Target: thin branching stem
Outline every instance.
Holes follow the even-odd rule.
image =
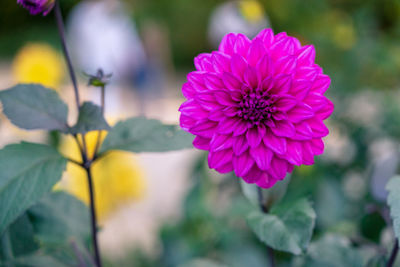
[[[386,265],[386,267],[392,267],[394,264],[398,253],[399,247],[399,243],[397,238],[396,237],[395,243],[392,250],[390,257]]]
[[[104,116],[105,110],[105,85],[101,86],[101,111],[103,116]],[[98,151],[100,147],[102,131],[103,130],[99,130],[98,133],[97,139],[94,152],[94,156],[95,158],[98,153]]]
[[[97,223],[94,192],[93,177],[92,179],[91,167],[93,160],[89,158],[85,136],[83,133],[82,138],[82,146],[79,141],[78,135],[74,134],[73,136],[78,144],[81,154],[83,163],[81,164],[76,161],[69,159],[72,162],[80,165],[85,168],[87,174],[88,180],[88,184],[90,200],[91,227],[92,233],[92,237],[94,253],[94,259],[97,267],[101,267],[102,266],[100,253],[98,244],[97,235]],[[75,100],[78,112],[79,112],[81,107],[80,100],[78,85],[75,73],[72,64],[68,51],[66,44],[64,23],[59,2],[59,0],[56,0],[54,12],[57,26],[61,42],[62,49],[67,65],[72,83],[74,88]]]

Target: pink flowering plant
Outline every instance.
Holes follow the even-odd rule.
[[[316,62],[316,48],[312,45],[302,45],[298,39],[283,32],[275,33],[269,28],[262,30],[252,40],[240,33],[229,33],[222,40],[217,51],[199,54],[194,60],[195,70],[189,73],[182,87],[185,100],[179,107],[180,125],[168,125],[156,120],[139,117],[124,120],[111,127],[105,118],[107,85],[112,81],[112,76],[99,69],[96,74],[88,74],[88,85],[99,88],[100,106],[88,100],[82,101],[78,83],[66,43],[63,19],[59,0],[17,0],[17,4],[23,7],[32,15],[48,15],[53,11],[60,39],[60,43],[71,80],[77,114],[72,123],[67,120],[69,107],[62,101],[57,92],[38,84],[18,84],[0,92],[2,112],[15,126],[25,130],[44,130],[53,135],[70,135],[76,140],[81,157],[79,161],[63,156],[54,146],[26,142],[8,145],[0,150],[0,266],[19,266],[48,267],[59,266],[102,267],[104,259],[98,239],[99,226],[97,219],[92,166],[111,151],[120,150],[134,153],[174,151],[193,147],[206,151],[195,166],[192,175],[196,180],[186,199],[182,220],[163,230],[159,240],[165,241],[165,237],[184,235],[183,240],[173,237],[165,243],[159,261],[146,262],[139,266],[219,266],[208,260],[192,261],[187,265],[180,265],[183,260],[196,258],[206,252],[215,260],[225,260],[233,266],[293,266],[297,267],[320,266],[344,267],[349,266],[395,266],[399,246],[400,228],[400,177],[395,177],[388,182],[387,207],[369,207],[369,210],[378,210],[394,234],[391,251],[363,238],[346,224],[316,231],[317,213],[313,207],[320,205],[298,193],[305,182],[290,174],[308,165],[318,165],[318,156],[324,153],[324,139],[330,132],[325,122],[334,112],[334,104],[325,95],[331,83],[331,79]],[[88,206],[69,194],[52,190],[61,178],[68,162],[75,164],[85,171],[90,202]],[[88,152],[86,133],[97,132],[97,139],[94,154]],[[320,201],[330,202],[332,198],[342,200],[341,196],[332,196],[332,184],[321,192]],[[222,199],[229,199],[220,210],[207,208]],[[216,189],[210,174],[217,176],[221,188]],[[239,202],[239,211],[230,214],[228,210]],[[331,236],[325,232],[345,233],[341,237]],[[221,214],[235,217],[236,221],[225,220]],[[250,256],[263,254],[259,263]],[[101,142],[101,132],[108,131],[107,137]],[[191,251],[188,244],[198,249],[201,253]],[[235,189],[224,191],[226,183]],[[208,198],[207,191],[212,191],[213,198]],[[233,256],[226,257],[228,250]]]
[[[192,144],[197,148],[209,151],[208,158],[209,167],[223,173],[234,171],[237,176],[242,178],[248,183],[254,183],[263,188],[271,188],[278,180],[283,180],[288,172],[292,172],[294,165],[310,165],[314,163],[314,156],[323,153],[324,145],[322,140],[329,132],[323,121],[329,117],[333,111],[333,103],[323,95],[330,85],[330,79],[315,62],[315,48],[311,45],[302,46],[298,40],[283,33],[275,35],[271,29],[261,31],[252,41],[242,34],[228,34],[222,41],[218,51],[207,54],[201,54],[195,58],[196,71],[188,73],[188,81],[182,88],[183,94],[188,100],[181,105],[180,125],[185,130],[197,136]]]

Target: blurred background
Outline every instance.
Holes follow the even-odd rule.
[[[85,1],[70,0],[61,2],[66,21],[68,41],[84,98],[100,102],[99,90],[88,86],[84,73],[95,74],[98,68],[114,75],[107,89],[106,116],[111,123],[133,115],[143,114],[171,123],[178,123],[179,114],[177,110],[183,99],[180,89],[187,72],[193,69],[193,59],[197,54],[215,49],[225,33],[242,32],[253,38],[264,27],[272,27],[276,33],[283,31],[298,38],[302,44],[314,44],[317,51],[317,62],[332,79],[332,84],[327,93],[335,104],[335,113],[327,122],[331,133],[326,139],[326,151],[313,166],[295,168],[288,190],[287,199],[306,195],[313,200],[317,213],[316,239],[326,234],[347,235],[357,247],[359,242],[374,249],[376,244],[391,246],[391,229],[386,226],[388,212],[385,207],[386,195],[385,184],[397,172],[399,163],[400,111],[400,2],[396,0],[291,0],[270,1],[174,0],[113,0]],[[210,266],[267,266],[267,254],[264,247],[248,229],[245,219],[248,203],[241,192],[239,179],[217,174],[206,167],[206,155],[198,151],[188,150],[165,154],[149,154],[133,155],[116,151],[97,165],[96,183],[98,210],[101,221],[100,247],[109,266]],[[30,16],[27,11],[11,1],[0,8],[0,88],[5,89],[19,82],[39,82],[58,91],[70,107],[71,122],[76,118],[71,87],[63,60],[53,16]],[[77,157],[77,151],[68,138],[54,134],[47,135],[39,131],[29,133],[15,128],[4,117],[0,117],[0,146],[20,140],[51,143],[72,157]],[[68,191],[86,202],[86,187],[80,171],[69,165],[65,176],[57,188]],[[279,262],[290,266],[291,260],[287,254],[278,253]]]

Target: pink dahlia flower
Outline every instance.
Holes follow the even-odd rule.
[[[252,40],[241,34],[229,34],[224,37],[217,52],[201,54],[194,59],[196,71],[189,73],[182,89],[184,95],[187,99],[180,107],[180,127],[196,136],[192,144],[197,148],[209,151],[208,158],[209,167],[223,173],[234,171],[237,176],[241,177],[248,183],[254,183],[263,188],[270,188],[279,180],[283,180],[288,172],[292,172],[294,165],[310,165],[314,163],[314,156],[323,153],[324,145],[322,140],[329,132],[323,121],[330,116],[334,108],[333,103],[323,95],[330,85],[330,79],[315,62],[315,48],[311,45],[302,46],[298,40],[283,33],[275,35],[271,29],[264,29]]]
[[[43,16],[45,16],[51,11],[55,4],[55,0],[17,0],[17,3],[29,10],[29,11],[32,15],[43,14]]]

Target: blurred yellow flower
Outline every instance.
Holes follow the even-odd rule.
[[[138,200],[144,197],[146,189],[146,185],[143,173],[135,157],[132,153],[120,151],[112,151],[92,165],[92,169],[95,191],[96,210],[99,217],[100,221],[104,221],[112,213],[125,204],[133,200]],[[66,172],[62,180],[56,187],[56,189],[62,189],[74,195],[85,203],[89,204],[89,198],[86,173],[81,167],[72,163],[68,163]],[[77,161],[82,161],[77,143],[71,136],[68,136],[62,141],[60,149],[63,154]],[[97,139],[98,132],[89,132],[86,136],[86,141],[89,155],[93,155]],[[102,136],[102,141],[107,133],[103,131]]]
[[[239,2],[239,8],[241,13],[245,19],[252,23],[256,23],[263,19],[264,17],[264,13],[262,5],[257,1],[253,0],[245,0]]]
[[[46,86],[54,89],[58,89],[62,81],[64,72],[62,59],[59,53],[50,46],[42,43],[29,43],[22,48],[17,54],[13,62],[12,66],[14,78],[18,83],[40,83]]]

